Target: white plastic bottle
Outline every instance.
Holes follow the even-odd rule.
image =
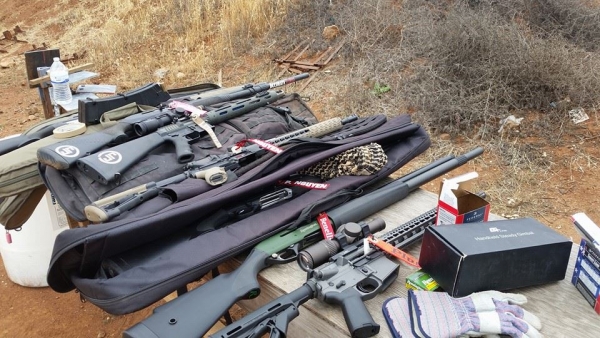
[[[50,74],[50,78],[53,88],[53,98],[56,104],[69,104],[72,100],[72,94],[69,85],[69,76],[67,67],[62,63],[58,57],[54,57],[53,62],[49,70]]]

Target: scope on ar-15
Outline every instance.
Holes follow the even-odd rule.
[[[173,116],[167,114],[161,115],[133,124],[133,130],[137,136],[143,136],[156,131],[160,128],[173,123]],[[180,112],[176,110],[177,113],[181,113],[181,116],[184,116],[183,111]]]
[[[340,251],[344,246],[370,234],[378,232],[384,229],[386,225],[384,219],[378,218],[367,223],[363,222],[358,223],[350,222],[343,224],[338,230],[338,232],[333,239],[319,241],[319,242],[298,253],[298,264],[303,271],[308,271],[327,262],[331,257]]]

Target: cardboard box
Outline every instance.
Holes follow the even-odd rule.
[[[584,239],[582,238],[571,281],[572,283],[594,309],[596,313],[600,314],[600,258],[596,251],[591,248],[589,243]]]
[[[466,223],[483,222],[488,220],[490,205],[485,199],[469,191],[470,184],[472,180],[478,177],[477,172],[472,172],[449,179],[444,180],[441,185],[438,203],[438,209],[436,225],[447,224],[459,224]]]
[[[517,219],[465,224],[460,226],[450,225],[443,225],[427,228],[424,235],[419,260],[420,267],[431,276],[446,292],[455,297],[466,296],[474,292],[489,290],[501,291],[541,284],[564,279],[573,243],[562,235],[532,218]]]
[[[580,213],[572,214],[571,219],[576,229],[583,239],[585,239],[586,246],[584,247],[595,252],[596,256],[600,256],[600,228],[584,213]]]

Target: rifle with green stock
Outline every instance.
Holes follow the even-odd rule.
[[[399,269],[399,263],[391,260],[381,250],[365,253],[363,241],[359,241],[344,246],[344,250],[331,256],[328,262],[307,272],[307,280],[301,287],[277,298],[213,334],[208,337],[221,338],[246,338],[259,337],[266,333],[271,337],[286,337],[288,324],[299,315],[299,307],[311,299],[318,299],[332,305],[340,305],[351,337],[356,338],[370,337],[380,332],[380,325],[375,322],[365,305],[364,301],[371,299],[388,288],[398,275]],[[371,222],[384,222],[380,218]],[[370,231],[365,234],[371,236]]]

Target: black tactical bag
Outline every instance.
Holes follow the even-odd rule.
[[[283,229],[296,227],[312,220],[318,214],[362,194],[363,189],[386,177],[426,150],[430,144],[429,137],[421,126],[413,123],[407,114],[387,119],[385,115],[372,115],[346,125],[339,131],[317,139],[304,139],[285,147],[282,153],[268,157],[244,173],[236,180],[217,187],[210,187],[201,180],[190,179],[163,190],[164,194],[149,201],[109,222],[63,231],[56,239],[48,275],[48,283],[56,292],[66,292],[77,289],[84,298],[112,314],[123,314],[139,310],[196,280],[226,260],[239,254]],[[197,225],[218,212],[270,191],[277,182],[291,178],[300,171],[346,151],[373,143],[381,145],[387,157],[387,162],[381,169],[370,175],[343,175],[327,180],[328,188],[324,190],[310,190],[288,201],[263,209],[208,232],[198,232]],[[316,120],[311,111],[293,94],[285,104],[291,111],[291,121]],[[56,194],[59,185],[70,184],[48,168],[40,168],[48,185]],[[267,126],[250,113],[232,123],[239,123],[237,131],[244,125],[250,130]],[[161,163],[174,162],[164,150],[151,154]],[[214,148],[200,142],[194,151],[215,152]],[[224,143],[233,142],[238,137],[225,133],[220,133]],[[77,198],[87,198],[86,202],[95,198],[79,190]],[[300,129],[300,124],[289,126],[283,129]],[[254,135],[265,140],[275,135]],[[270,133],[281,134],[289,130],[277,130]]]

